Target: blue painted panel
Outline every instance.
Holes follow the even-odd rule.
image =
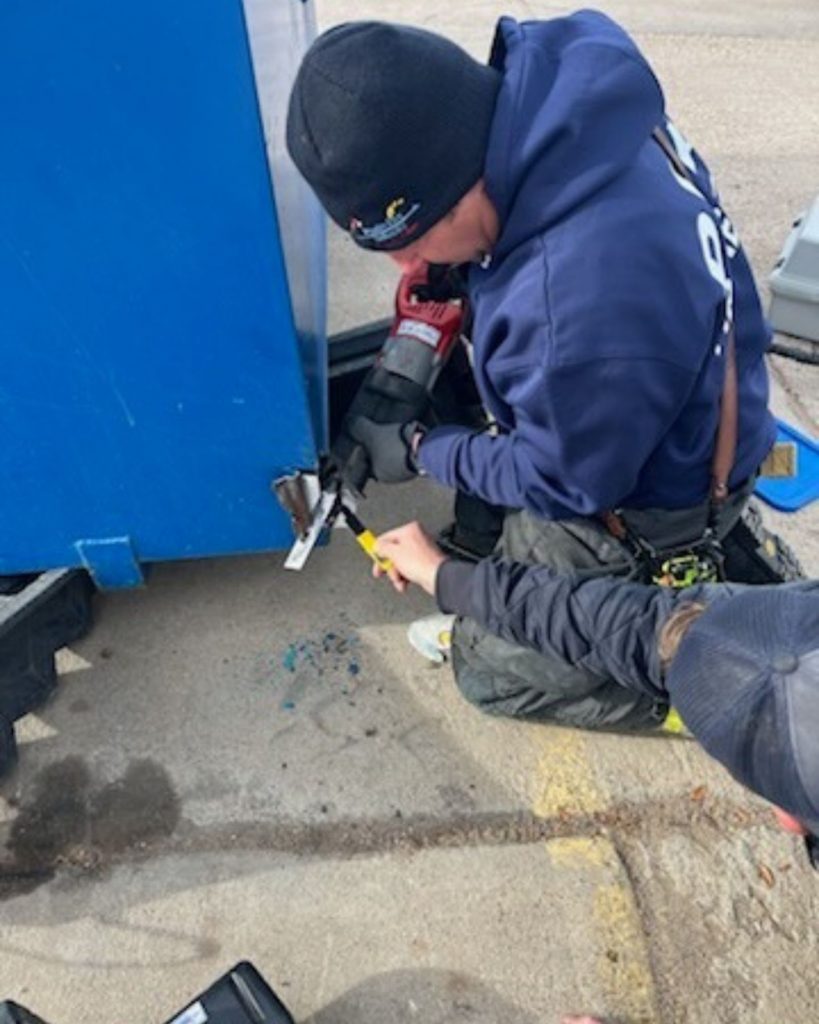
[[[5,0],[0,7],[0,119],[4,137],[0,183],[0,574],[80,564],[77,542],[127,537],[140,561],[274,549],[291,543],[290,525],[268,490],[271,478],[297,467],[314,465],[326,431],[322,229],[313,211],[305,222],[303,266],[321,266],[319,287],[296,335],[241,0]],[[294,39],[279,40],[292,63]],[[303,19],[310,8],[291,0]]]

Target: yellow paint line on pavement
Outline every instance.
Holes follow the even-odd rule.
[[[595,945],[589,954],[594,963],[607,1014],[634,1024],[658,1024],[656,996],[646,943],[632,889],[619,856],[611,841],[604,837],[563,837],[547,841],[546,847],[553,864],[558,868],[585,876],[591,888],[591,902],[578,905],[577,912],[591,916],[591,930],[595,937]]]
[[[608,1015],[635,1024],[659,1024],[656,1008],[657,1002],[644,934],[631,884],[615,847],[607,837],[571,836],[549,840],[546,844],[553,865],[560,870],[580,874],[591,898],[577,906],[577,914],[583,914],[594,937],[594,947],[589,950],[590,966],[595,972]],[[609,803],[605,789],[599,784],[590,757],[589,738],[581,732],[569,729],[543,729],[536,732],[537,767],[532,809],[537,816],[545,819],[570,815],[592,815],[605,809]]]
[[[547,845],[550,856],[555,865],[561,867],[584,869],[589,865],[600,867],[617,868],[616,854],[608,841],[599,839],[582,837],[563,837],[549,840]]]
[[[533,805],[533,812],[540,817],[547,818],[567,813],[592,813],[602,810],[606,804],[604,795],[597,785],[593,770],[589,762],[587,740],[579,731],[564,729],[557,732],[541,732],[538,742],[539,752],[537,775],[537,790]]]
[[[597,887],[594,900],[596,923],[599,929],[602,951],[599,955],[598,968],[609,1014],[627,1019],[634,1024],[654,1024],[658,1019],[656,1012],[657,1001],[644,936],[632,891],[627,883],[617,882]]]

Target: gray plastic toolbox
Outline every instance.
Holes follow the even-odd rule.
[[[769,317],[771,324],[776,331],[819,343],[819,196],[808,210],[796,220],[770,278],[771,298]]]

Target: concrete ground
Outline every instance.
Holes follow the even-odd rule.
[[[298,576],[283,572],[280,555],[158,566],[145,590],[102,597],[93,634],[61,657],[61,687],[46,709],[22,722],[22,765],[0,790],[0,994],[20,1000],[54,1024],[158,1024],[240,958],[251,958],[300,1020],[325,1024],[409,1024],[414,1021],[536,1024],[574,1008],[627,1024],[772,1024],[813,1019],[819,996],[816,972],[819,884],[797,841],[776,830],[769,811],[687,741],[591,735],[489,719],[460,700],[448,670],[428,667],[405,645],[405,624],[430,607],[422,594],[400,599],[369,579],[367,562],[343,533]],[[633,31],[658,71],[678,122],[709,157],[763,287],[792,219],[819,191],[819,10],[813,0],[685,0],[665,5],[613,0],[606,7]],[[419,0],[319,0],[321,25],[368,16],[422,22],[485,55],[498,5],[480,0],[447,5]],[[360,254],[337,232],[331,243],[331,328],[338,329],[388,314],[394,279],[387,262]],[[434,527],[447,519],[448,497],[427,481],[373,493],[365,514],[377,530],[417,516]],[[802,428],[819,436],[819,370],[773,357],[774,408]],[[798,515],[769,517],[796,546],[811,574],[819,570],[819,505]],[[563,13],[563,5],[510,0],[504,9],[520,18]]]

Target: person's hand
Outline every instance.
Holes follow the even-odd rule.
[[[437,574],[440,565],[447,559],[418,522],[412,522],[385,533],[377,538],[376,551],[380,557],[391,560],[392,568],[386,572],[396,590],[401,593],[405,591],[408,583],[415,583],[434,597]],[[373,575],[377,578],[384,575],[384,571],[376,564],[373,569]]]
[[[598,1019],[587,1016],[568,1016],[561,1019],[561,1024],[605,1024]]]
[[[808,834],[808,829],[797,819],[777,806],[773,807],[774,814],[780,826],[786,831],[793,834],[804,836]]]

